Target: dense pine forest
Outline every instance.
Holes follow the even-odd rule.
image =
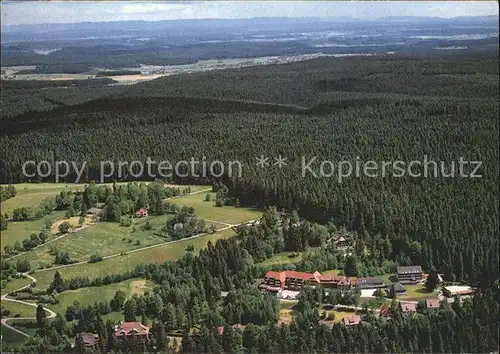
[[[301,63],[167,77],[123,88],[86,103],[71,100],[47,112],[31,112],[2,118],[1,157],[2,183],[27,181],[20,171],[25,160],[71,161],[88,162],[83,181],[99,180],[100,161],[168,160],[174,163],[180,160],[199,159],[242,162],[242,177],[225,175],[219,178],[229,189],[228,193],[245,205],[276,205],[278,209],[297,210],[301,216],[312,221],[329,222],[354,230],[367,241],[376,237],[391,240],[391,251],[383,257],[404,264],[422,264],[425,269],[438,268],[451,280],[490,284],[498,278],[498,175],[499,142],[498,117],[498,59],[496,55],[475,55],[461,57],[427,58],[412,57],[322,58]],[[407,161],[428,159],[436,162],[438,172],[431,167],[430,177],[395,177],[390,173],[384,177],[353,176],[339,180],[336,174],[330,177],[316,177],[311,173],[302,174],[302,157],[307,161],[316,156],[318,161],[311,166],[318,172],[320,161]],[[458,162],[462,158],[467,161],[481,161],[480,178],[442,177],[440,163],[445,162],[445,173],[450,174],[452,161]],[[287,166],[280,170],[275,165],[264,169],[254,163],[261,154],[272,159],[279,155],[287,157]],[[214,178],[173,177],[174,182],[210,183]],[[65,180],[74,181],[76,176],[73,172]],[[153,179],[145,175],[140,179]]]

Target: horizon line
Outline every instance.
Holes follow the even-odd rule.
[[[158,22],[170,22],[193,21],[227,20],[231,21],[242,20],[269,19],[322,19],[326,20],[343,19],[348,19],[363,22],[371,22],[390,19],[425,19],[448,20],[463,18],[477,18],[494,17],[498,19],[498,15],[493,14],[491,15],[465,15],[451,17],[431,16],[406,15],[394,16],[384,16],[373,19],[363,18],[359,18],[351,16],[273,16],[251,17],[218,17],[196,18],[163,19],[159,20],[120,20],[98,21],[63,22],[53,22],[41,23],[23,24],[1,25],[2,28],[24,27],[37,26],[60,25],[96,24],[126,22],[143,22],[147,23]]]

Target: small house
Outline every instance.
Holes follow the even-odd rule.
[[[437,299],[427,299],[426,302],[426,308],[429,309],[436,309],[440,308],[440,301]]]
[[[148,212],[147,209],[143,208],[140,208],[135,214],[137,218],[141,218],[146,217],[148,216]]]
[[[415,303],[406,303],[400,302],[401,309],[402,313],[407,314],[411,314],[416,312],[417,311]]]

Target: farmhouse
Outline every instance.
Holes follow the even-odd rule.
[[[404,284],[417,283],[421,281],[423,276],[422,270],[421,266],[401,266],[397,267],[397,277],[399,282]]]
[[[447,287],[443,287],[443,295],[447,297],[461,296],[464,295],[470,295],[474,294],[474,290],[469,286],[445,286]]]
[[[75,342],[75,346],[80,347],[82,347],[92,349],[96,349],[98,345],[99,338],[99,334],[90,333],[82,332],[84,333],[79,333],[76,335]]]
[[[149,340],[149,327],[146,326],[139,322],[124,322],[114,327],[114,335],[115,339],[119,342],[131,337],[140,338],[145,341]]]
[[[374,289],[385,288],[387,287],[385,283],[379,278],[375,277],[369,277],[367,278],[358,278],[356,282],[356,286],[361,289]]]
[[[342,320],[345,326],[349,326],[358,325],[361,321],[361,319],[359,315],[352,314],[354,315],[348,315],[344,316]]]
[[[143,208],[140,208],[135,214],[137,218],[141,218],[146,217],[148,216],[148,212],[147,209]]]

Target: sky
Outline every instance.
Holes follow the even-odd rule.
[[[276,17],[330,17],[347,16],[363,19],[373,19],[386,16],[427,16],[444,17],[498,15],[498,1],[492,1],[309,1],[186,1],[152,2],[114,1],[104,2],[90,1],[86,2],[66,1],[33,1],[29,2],[11,1],[1,1],[2,26],[25,24],[90,22],[136,20],[152,21],[174,19],[231,18]]]

